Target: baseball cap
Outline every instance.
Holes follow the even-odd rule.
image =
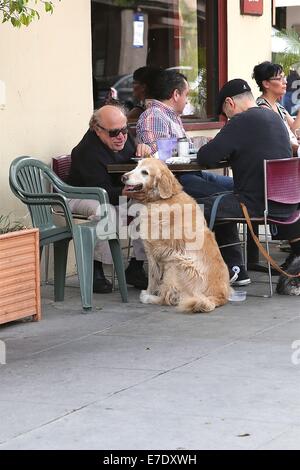
[[[229,81],[223,86],[219,92],[217,106],[217,113],[220,114],[222,113],[222,107],[224,102],[227,97],[233,97],[240,94],[247,92],[251,92],[251,89],[249,85],[245,80],[241,79],[237,78],[239,79],[234,79]]]

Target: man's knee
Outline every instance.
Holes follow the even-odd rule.
[[[76,214],[76,213],[79,214],[84,217],[89,218],[96,218],[98,214],[99,216],[100,214],[100,204],[98,201],[92,200],[86,200],[82,199],[84,200],[71,200],[69,203],[72,212]]]

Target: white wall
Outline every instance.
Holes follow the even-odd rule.
[[[28,28],[15,29],[10,24],[0,24],[0,81],[5,83],[6,93],[5,108],[0,110],[0,214],[15,211],[14,217],[25,214],[26,208],[18,202],[9,190],[8,181],[8,171],[10,163],[17,155],[30,155],[49,162],[52,156],[70,152],[80,139],[87,128],[92,109],[91,25],[90,18],[90,0],[64,0],[60,2],[56,1],[53,15],[41,13],[41,19],[32,23]]]
[[[228,0],[228,79],[238,78],[242,78],[249,82],[255,96],[258,96],[259,92],[258,87],[251,77],[254,65],[266,60],[271,60],[271,0],[264,0],[264,15],[259,17],[240,14],[240,0]]]

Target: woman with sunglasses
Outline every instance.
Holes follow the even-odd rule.
[[[286,94],[287,84],[287,80],[284,74],[282,66],[268,61],[266,61],[255,66],[253,72],[253,76],[262,94],[256,101],[258,106],[262,106],[270,109],[277,113],[281,117],[285,124],[289,133],[290,139],[294,154],[297,155],[297,153],[299,146],[297,139],[294,133],[295,129],[300,128],[300,115],[299,113],[295,120],[291,117],[287,110],[278,101]]]

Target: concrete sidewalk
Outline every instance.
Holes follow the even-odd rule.
[[[65,303],[53,303],[53,286],[42,287],[43,305],[43,318],[40,323],[18,322],[0,326],[0,339],[6,342],[7,354],[6,365],[0,365],[0,449],[300,449],[300,397],[299,393],[300,371],[300,353],[292,349],[292,343],[300,338],[300,298],[275,296],[271,299],[251,297],[250,292],[267,291],[268,286],[259,282],[262,275],[251,273],[256,282],[247,288],[248,296],[246,302],[230,303],[210,314],[188,315],[176,312],[173,308],[142,305],[139,301],[139,292],[129,288],[129,304],[121,304],[119,292],[109,295],[95,295],[95,309],[93,313],[82,315],[77,278],[68,279]]]

